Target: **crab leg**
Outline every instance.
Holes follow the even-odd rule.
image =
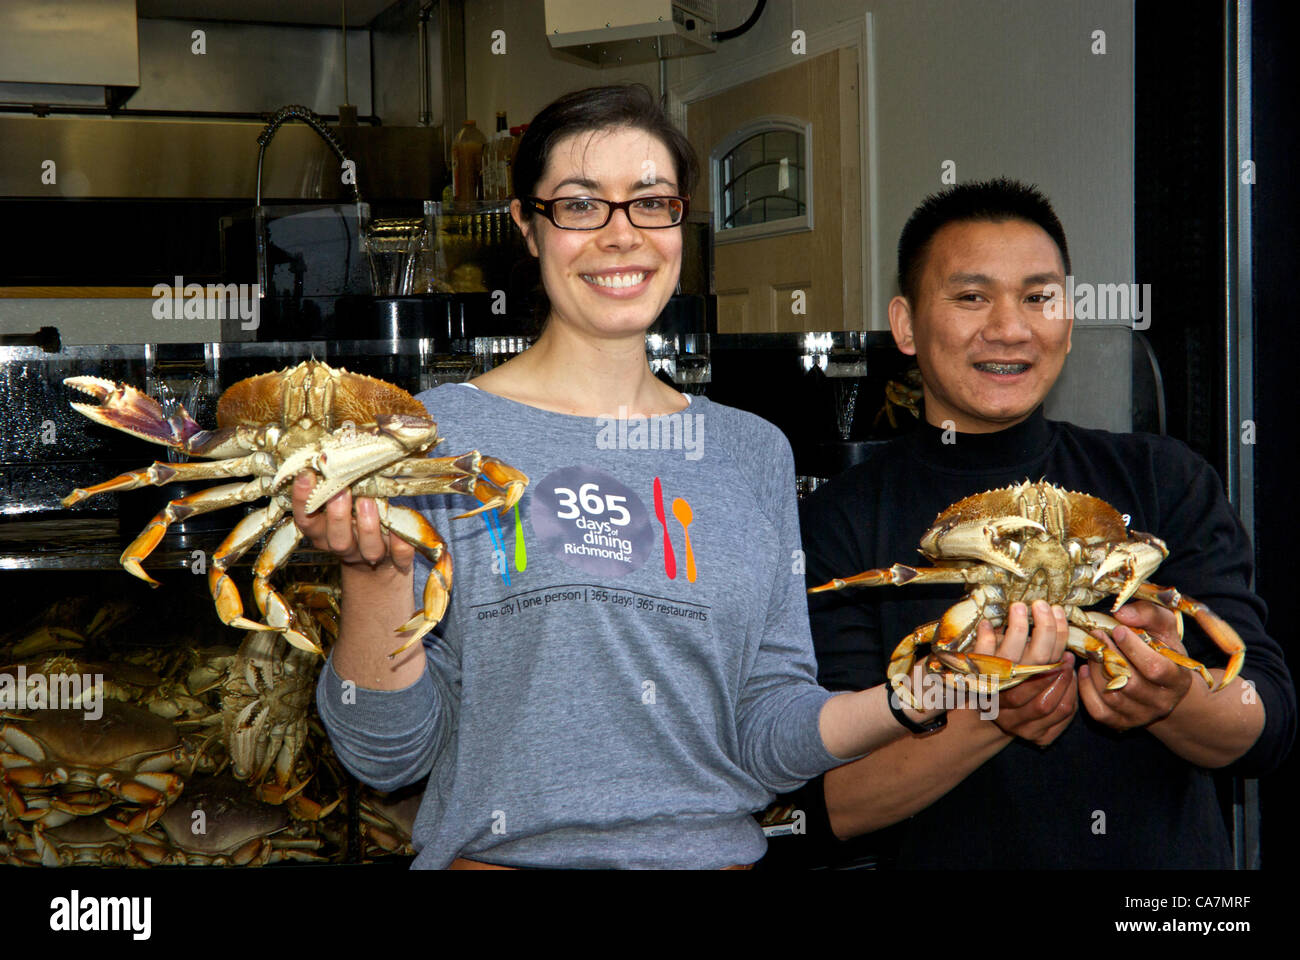
[[[1067,648],[1077,655],[1100,664],[1109,679],[1107,690],[1116,690],[1125,686],[1132,673],[1131,667],[1123,657],[1092,634],[1086,632],[1072,622],[1069,628],[1067,640]]]
[[[404,460],[379,472],[380,477],[408,479],[450,476],[476,476],[481,473],[481,457],[478,451],[471,451],[465,454],[458,456]]]
[[[275,489],[290,481],[308,467],[320,476],[305,503],[307,512],[313,512],[336,494],[363,478],[403,460],[413,452],[431,445],[437,435],[434,422],[424,418],[402,415],[383,415],[376,418],[374,425],[359,427],[345,434],[322,438],[318,445],[306,447],[288,455],[275,474]]]
[[[1003,626],[1005,622],[1004,592],[995,585],[978,586],[945,613],[935,633],[931,652],[948,668],[967,675],[988,674],[999,678],[999,689],[1008,689],[1037,674],[1055,671],[1064,664],[1060,661],[1050,664],[1021,664],[1001,656],[966,652],[974,639],[980,620],[986,620],[995,628]]]
[[[504,491],[504,499],[498,494],[487,498],[476,487],[474,494],[484,505],[483,507],[459,516],[470,516],[499,505],[501,515],[505,515],[521,498],[529,481],[526,475],[494,457],[484,457],[481,461],[482,470],[480,479],[484,477],[499,491]]]
[[[852,586],[865,586],[902,585],[910,583],[963,583],[972,582],[974,568],[949,567],[915,568],[901,564],[895,564],[891,567],[871,570],[845,578],[837,578],[823,585],[809,589],[808,594],[841,589]]]
[[[1155,537],[1138,531],[1131,531],[1130,536],[1136,539],[1119,544],[1108,552],[1098,565],[1093,581],[1095,587],[1118,595],[1111,612],[1118,610],[1140,587],[1146,579],[1163,561],[1169,554],[1164,542]],[[1105,581],[1111,581],[1110,586],[1100,586]]]
[[[1031,531],[1046,533],[1044,526],[1025,517],[1011,516],[985,520],[973,520],[957,523],[949,527],[936,527],[921,540],[922,551],[929,556],[956,556],[977,558],[1022,578],[1027,575],[1015,561],[1019,544],[1013,539],[1017,535]]]
[[[887,668],[887,679],[898,698],[916,711],[924,710],[904,682],[911,672],[915,662],[917,645],[930,643],[939,621],[933,621],[917,628],[905,637],[891,654],[890,662]]]
[[[64,811],[58,811],[53,807],[50,799],[46,797],[24,797],[20,791],[8,783],[4,777],[0,777],[0,795],[4,800],[10,817],[23,822],[47,822],[51,827],[61,825],[75,819],[75,815]]]
[[[1185,613],[1192,616],[1198,624],[1223,652],[1229,654],[1229,662],[1216,690],[1221,690],[1238,676],[1244,662],[1245,645],[1234,628],[1216,614],[1205,604],[1191,597],[1183,595],[1175,588],[1163,587],[1150,583],[1143,583],[1136,592],[1137,596],[1157,603],[1181,614]]]
[[[146,486],[160,486],[168,483],[254,475],[272,475],[274,471],[268,454],[258,453],[243,457],[210,462],[195,462],[173,463],[157,461],[148,467],[126,473],[88,488],[77,488],[61,500],[62,506],[69,507],[90,497],[107,492],[122,492]]]
[[[221,458],[248,453],[257,448],[255,433],[240,425],[211,431],[203,430],[180,405],[176,414],[169,417],[155,399],[131,386],[91,376],[65,378],[64,383],[101,401],[101,406],[81,403],[70,403],[75,410],[102,425],[128,433],[144,440],[184,451],[191,456]]]
[[[106,773],[97,778],[97,786],[130,803],[143,805],[144,809],[123,819],[116,816],[105,817],[104,822],[118,834],[135,834],[146,830],[162,817],[169,805],[179,797],[184,785],[183,781],[178,775],[167,773],[136,773],[133,780],[125,782],[118,781],[112,773]]]
[[[302,533],[291,516],[279,521],[254,565],[253,591],[255,600],[268,625],[279,631],[292,646],[324,657],[324,651],[310,637],[295,628],[295,615],[282,595],[271,586],[269,577],[287,561],[302,540]]]
[[[409,508],[390,504],[380,499],[376,504],[380,506],[379,517],[383,528],[412,544],[433,564],[423,592],[423,607],[394,632],[401,633],[411,630],[415,631],[401,647],[389,655],[395,657],[422,639],[443,617],[448,603],[452,580],[452,561],[442,538],[422,514]]]
[[[1229,662],[1217,687],[1213,687],[1212,680],[1202,664],[1172,650],[1163,644],[1156,646],[1157,642],[1150,644],[1176,663],[1199,672],[1215,691],[1221,690],[1238,676],[1244,661],[1245,645],[1234,628],[1211,610],[1208,606],[1193,598],[1183,595],[1175,588],[1143,583],[1133,592],[1136,598],[1150,601],[1167,608],[1179,615],[1179,635],[1182,636],[1181,614],[1189,614],[1220,649],[1229,656]]]
[[[1107,689],[1118,689],[1124,686],[1132,672],[1131,665],[1117,653],[1106,646],[1093,635],[1085,633],[1077,639],[1072,629],[1069,645],[1072,650],[1095,661],[1104,661],[1107,673],[1112,679]],[[1144,631],[1136,628],[1128,628],[1155,651],[1180,666],[1198,673],[1212,690],[1214,685],[1213,678],[1202,663],[1170,647]],[[1099,630],[1113,639],[1114,631],[1121,623],[1103,612],[1074,610],[1069,613],[1070,622],[1088,630]]]
[[[242,602],[237,588],[226,572],[227,567],[234,563],[245,551],[284,516],[286,508],[277,498],[269,505],[246,515],[218,547],[213,556],[208,573],[209,588],[219,617],[226,625],[245,630],[277,630],[274,626],[259,624],[244,617]]]
[[[141,564],[157,546],[171,523],[191,516],[224,508],[232,505],[257,499],[268,492],[269,478],[259,478],[243,483],[229,484],[211,488],[172,501],[148,523],[139,536],[129,544],[119,560],[128,572],[155,587],[159,584],[142,569]]]
[[[126,432],[148,441],[184,449],[189,438],[205,431],[188,414],[182,405],[174,416],[168,417],[158,401],[132,386],[92,376],[79,376],[64,379],[64,384],[101,401],[99,406],[82,403],[70,403],[72,407],[91,419],[103,425]]]
[[[379,499],[397,496],[412,496],[450,494],[460,494],[473,495],[475,480],[474,476],[434,477],[413,479],[373,476],[361,480],[353,484],[351,491],[354,500],[359,497],[369,497]]]
[[[962,675],[969,676],[996,678],[998,691],[1013,688],[1033,676],[1058,670],[1063,666],[1063,660],[1053,664],[1021,664],[1004,657],[974,653],[957,653],[933,647],[934,658],[944,666]]]
[[[431,495],[458,493],[472,495],[481,501],[482,506],[457,516],[456,520],[475,515],[497,507],[503,515],[521,498],[528,482],[527,476],[493,457],[481,458],[484,468],[480,476],[467,475],[439,476],[420,468],[408,476],[405,468],[412,464],[432,463],[436,461],[404,461],[400,470],[392,469],[377,476],[365,478],[352,486],[353,496],[382,497]],[[443,458],[450,461],[463,461],[469,455],[459,458]]]
[[[1003,624],[1006,609],[1002,604],[1002,591],[993,585],[978,586],[947,610],[939,622],[939,626],[935,633],[934,646],[947,651],[960,652],[968,648],[975,635],[981,619],[986,619],[995,627]]]

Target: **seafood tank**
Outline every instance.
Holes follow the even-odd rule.
[[[367,339],[347,339],[343,321],[314,339],[162,344],[62,345],[54,338],[0,346],[0,381],[5,397],[1,474],[0,569],[6,571],[10,613],[0,647],[0,861],[10,866],[248,866],[336,863],[410,864],[410,832],[422,792],[420,784],[385,797],[355,782],[336,760],[314,710],[314,686],[323,658],[275,633],[227,628],[214,613],[206,572],[213,553],[244,515],[243,509],[222,509],[175,519],[142,565],[161,585],[155,590],[123,571],[120,554],[168,501],[215,484],[212,480],[98,494],[69,508],[62,501],[75,488],[99,484],[157,460],[182,459],[176,452],[92,421],[69,406],[90,399],[63,383],[70,377],[92,377],[133,386],[175,418],[181,405],[204,429],[214,427],[217,398],[235,382],[313,359],[381,379],[412,393],[489,369],[528,345],[517,319],[499,330],[488,325],[476,294],[368,300]],[[656,374],[683,389],[752,410],[780,425],[792,442],[802,490],[845,467],[873,443],[915,423],[905,362],[882,334],[718,336],[712,297],[676,296],[646,344]],[[276,585],[312,646],[327,652],[337,630],[337,568],[326,555],[299,545],[276,575]],[[253,546],[229,571],[250,610]]]

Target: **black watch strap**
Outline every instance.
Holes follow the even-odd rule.
[[[947,711],[922,723],[917,723],[908,717],[902,709],[898,695],[890,685],[887,690],[887,703],[891,712],[896,720],[906,729],[914,734],[927,734],[946,727]]]

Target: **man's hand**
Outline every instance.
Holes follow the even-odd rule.
[[[1061,670],[1032,678],[1013,688],[999,692],[996,723],[1007,734],[1030,741],[1045,748],[1068,727],[1078,708],[1078,682],[1073,668],[1074,658],[1065,648],[1068,637],[1068,624],[1063,607],[1052,607],[1040,600],[1034,604],[1034,626],[1031,638],[1028,626],[1028,610],[1023,603],[1013,604],[1008,612],[1007,625],[1000,641],[987,621],[980,622],[974,652],[995,654],[1025,664],[1044,664],[1065,660]]]
[[[372,498],[359,498],[354,512],[350,491],[344,490],[330,499],[324,507],[311,514],[305,510],[306,501],[316,482],[314,474],[305,471],[296,478],[293,488],[293,514],[295,523],[316,548],[334,553],[347,565],[376,568],[388,561],[401,573],[407,573],[412,567],[415,548],[401,538],[388,536],[380,525],[377,506]]]
[[[1105,672],[1088,663],[1080,671],[1080,695],[1088,714],[1101,723],[1119,731],[1148,726],[1168,716],[1186,696],[1193,680],[1192,673],[1153,650],[1127,627],[1140,629],[1181,653],[1187,653],[1178,636],[1175,615],[1163,607],[1145,601],[1125,605],[1114,616],[1127,625],[1115,628],[1113,642],[1098,633],[1104,643],[1124,656],[1134,671],[1124,688],[1108,692]]]

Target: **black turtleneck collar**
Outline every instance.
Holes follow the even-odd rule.
[[[906,439],[910,454],[919,460],[942,469],[981,472],[997,472],[1028,465],[1040,460],[1057,438],[1056,424],[1044,418],[1041,405],[1026,420],[1001,431],[980,434],[968,433],[950,433],[923,420]],[[950,442],[943,442],[946,435]]]

